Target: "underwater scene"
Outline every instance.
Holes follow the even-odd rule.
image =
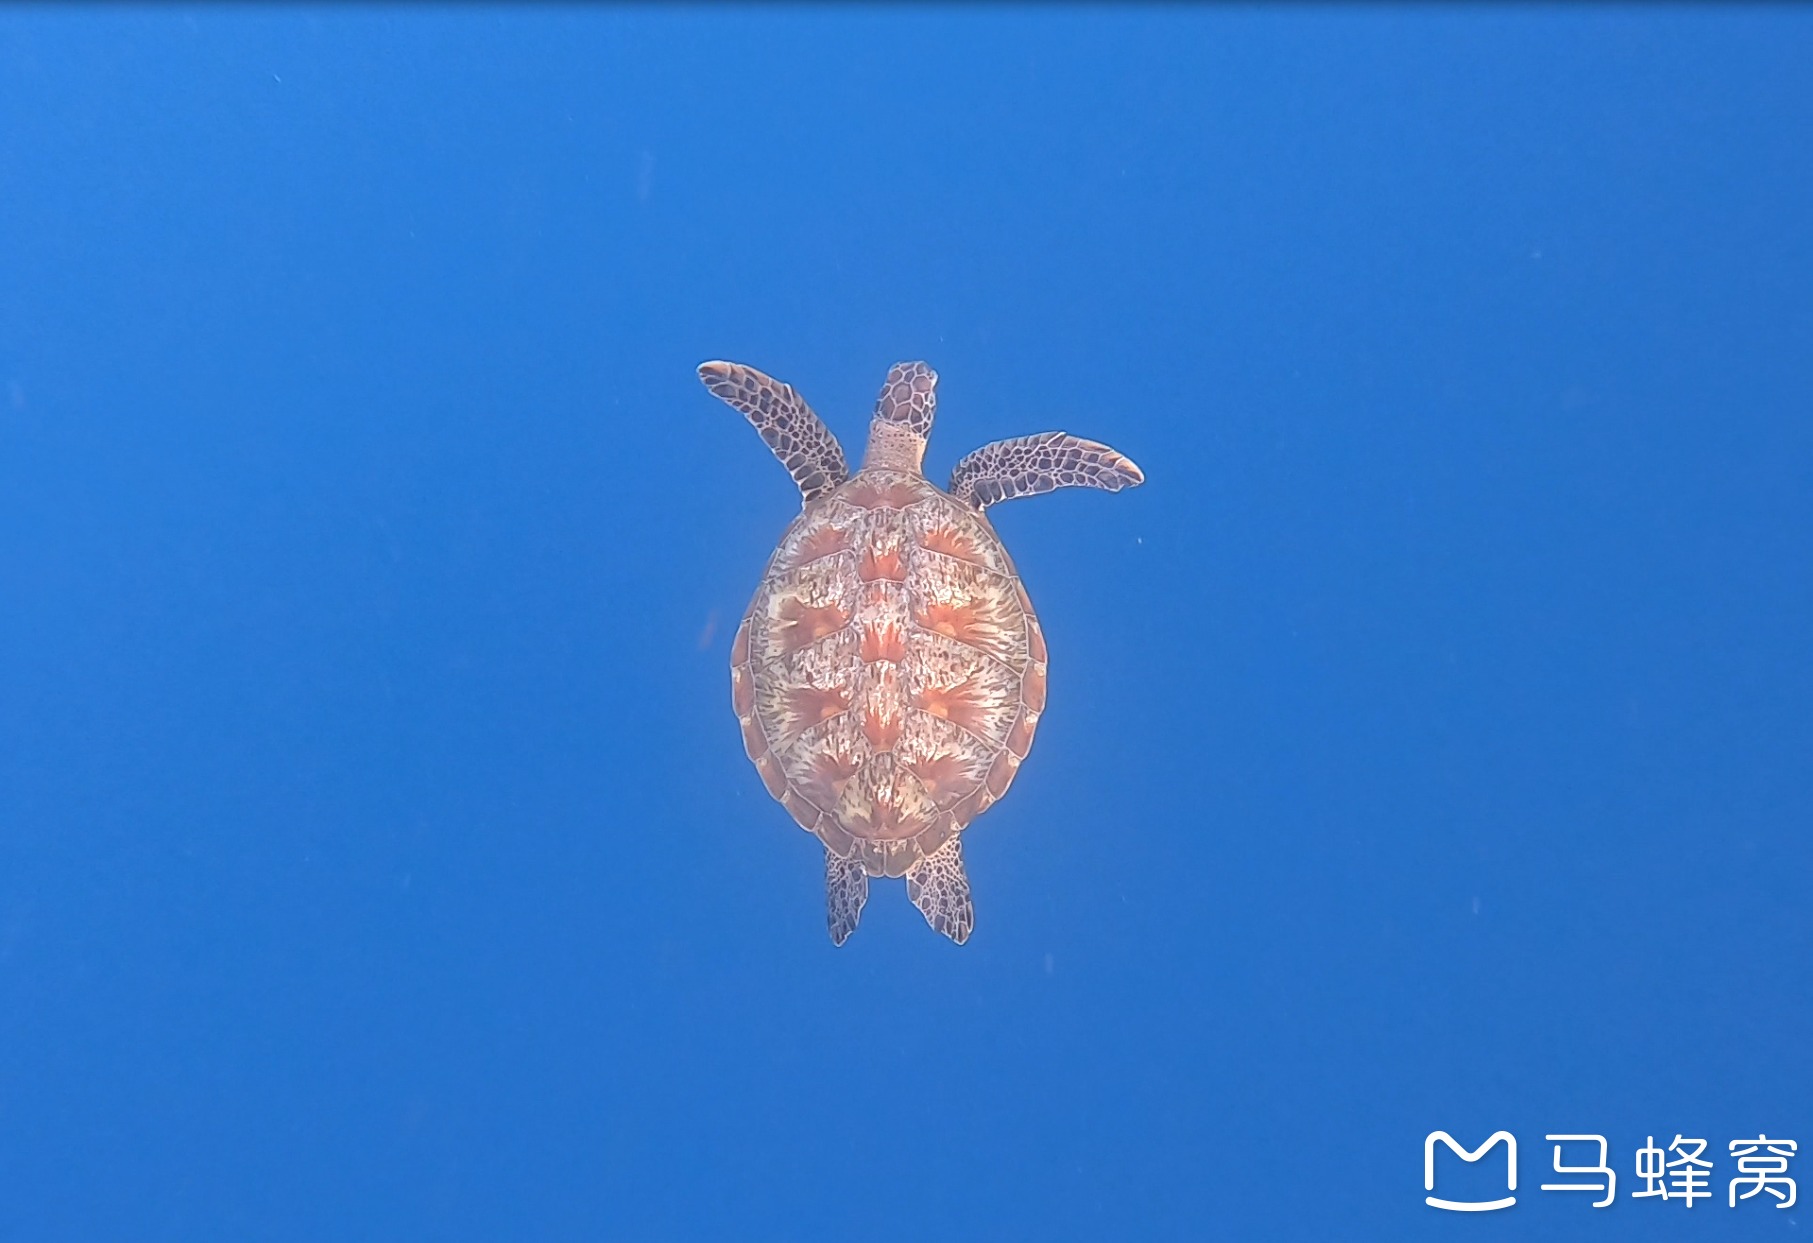
[[[0,12],[0,1239],[37,1241],[1128,1240],[1790,1239],[1813,1224],[1813,781],[1813,11],[1793,6],[318,6],[12,6]]]

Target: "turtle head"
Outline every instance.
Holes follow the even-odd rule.
[[[923,362],[900,362],[891,368],[880,393],[872,420],[863,469],[878,468],[900,470],[921,475],[923,456],[935,412],[937,375]]]

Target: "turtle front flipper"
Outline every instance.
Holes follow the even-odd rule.
[[[827,927],[834,944],[841,946],[856,928],[867,899],[867,875],[861,863],[854,859],[840,859],[827,848],[826,864]]]
[[[841,446],[826,425],[792,387],[745,365],[713,360],[699,365],[699,378],[714,395],[744,414],[788,471],[808,503],[847,480],[849,471]]]
[[[987,444],[964,457],[953,470],[948,491],[957,499],[980,509],[1001,501],[1048,492],[1062,487],[1083,486],[1113,491],[1143,483],[1144,475],[1132,461],[1105,445],[1057,432],[1048,432]]]
[[[974,918],[970,889],[962,860],[960,838],[954,836],[937,851],[910,867],[906,874],[908,896],[932,928],[961,945],[967,940],[973,928]]]

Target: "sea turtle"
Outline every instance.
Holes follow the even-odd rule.
[[[697,368],[707,389],[746,416],[800,487],[804,509],[782,536],[731,646],[732,697],[746,749],[771,795],[825,845],[828,932],[840,946],[857,926],[871,876],[906,877],[909,897],[934,929],[962,944],[975,922],[959,834],[1005,792],[1027,754],[1046,699],[1047,650],[1038,621],[1012,562],[983,511],[996,502],[1074,485],[1117,491],[1144,481],[1136,464],[1104,445],[1053,431],[989,444],[961,459],[945,492],[923,476],[922,460],[934,416],[937,375],[922,361],[891,367],[875,407],[863,466],[851,475],[838,440],[793,388],[745,365],[713,360]]]

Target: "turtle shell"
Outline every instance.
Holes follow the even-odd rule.
[[[1006,791],[1028,751],[1045,702],[1047,651],[1037,620],[1008,555],[982,512],[956,501],[920,476],[903,471],[865,470],[808,506],[783,535],[732,645],[732,692],[746,748],[771,794],[838,857],[858,859],[870,876],[897,876],[938,849]]]

